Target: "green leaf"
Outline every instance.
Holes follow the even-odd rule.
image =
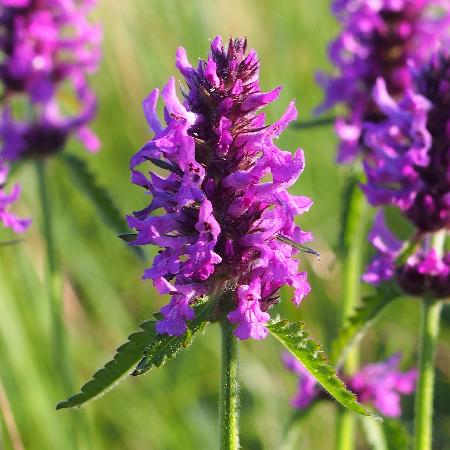
[[[332,363],[339,367],[345,358],[346,354],[350,348],[363,337],[366,332],[375,321],[387,305],[402,295],[393,283],[389,283],[380,287],[375,295],[365,297],[341,330],[332,347],[331,358]]]
[[[141,358],[146,348],[156,338],[155,321],[147,321],[140,325],[142,330],[129,336],[128,342],[118,348],[113,360],[107,363],[103,368],[99,370],[93,375],[92,379],[82,386],[81,391],[67,400],[59,403],[56,408],[59,409],[79,406],[104,394],[117,385],[118,383]]]
[[[137,233],[124,233],[117,236],[125,242],[129,243],[134,241],[137,237]]]
[[[358,402],[355,395],[346,388],[344,384],[338,377],[334,369],[328,364],[328,360],[319,343],[309,338],[309,334],[304,330],[304,326],[302,322],[290,322],[286,320],[282,320],[268,325],[269,332],[285,346],[304,366],[323,388],[336,400],[342,405],[355,413],[367,416],[378,417],[368,410]]]
[[[117,234],[121,234],[128,228],[120,211],[114,203],[106,189],[98,184],[95,176],[90,170],[85,161],[71,154],[62,153],[60,156],[68,169],[74,182],[80,190],[84,192],[87,197],[91,200],[104,223],[109,227]],[[142,259],[144,259],[144,254],[141,248],[137,247],[129,247]]]
[[[182,336],[157,335],[157,337],[144,351],[144,356],[131,374],[133,376],[139,376],[144,374],[154,367],[159,367],[165,363],[168,359],[173,359],[180,350],[188,348],[192,343],[195,333],[199,332],[202,334],[208,324],[208,317],[212,307],[216,304],[212,301],[196,308],[196,315],[194,319],[188,323],[188,331]]]
[[[157,334],[155,328],[156,321],[146,321],[141,326],[142,330],[129,336],[128,342],[117,349],[114,359],[93,375],[92,379],[82,386],[81,391],[67,400],[60,402],[55,409],[76,407],[105,394],[119,383],[139,361],[143,355],[147,355],[139,365],[146,361],[145,372],[154,367],[160,367],[169,359],[174,357],[180,350],[189,346],[192,341],[193,333],[199,329],[203,330],[208,318],[206,313],[214,302],[209,302],[194,308],[196,312],[196,318],[188,324],[188,331],[185,335],[178,337],[173,337]]]

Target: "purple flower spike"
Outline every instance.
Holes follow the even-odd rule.
[[[401,359],[401,354],[397,353],[384,362],[366,365],[357,373],[347,380],[348,387],[356,394],[360,402],[371,404],[382,414],[387,417],[399,417],[401,413],[401,395],[414,393],[417,376],[417,369],[412,369],[406,372],[402,372],[397,369]],[[304,409],[320,396],[321,392],[315,380],[300,362],[289,354],[283,354],[284,365],[299,378],[298,392],[291,402],[293,408]]]
[[[383,119],[384,112],[371,100],[371,93],[378,77],[385,78],[388,93],[395,98],[403,95],[412,85],[412,78],[408,66],[409,62],[424,63],[441,44],[443,49],[450,41],[450,3],[446,0],[381,0],[377,1],[355,0],[335,0],[332,8],[343,28],[337,39],[331,43],[329,50],[330,59],[338,70],[337,76],[329,76],[319,72],[317,79],[325,91],[325,101],[316,111],[320,113],[338,104],[347,105],[349,112],[347,116],[338,118],[336,122],[336,131],[341,141],[337,160],[343,163],[352,161],[364,149],[363,134],[363,126],[366,121],[378,122]],[[439,16],[435,11],[441,11]]]
[[[0,220],[4,226],[10,228],[17,233],[25,232],[31,223],[31,219],[23,219],[18,217],[9,210],[11,206],[20,196],[20,186],[15,184],[9,194],[5,192],[4,187],[8,173],[8,167],[4,164],[0,164]]]
[[[381,210],[377,215],[372,229],[369,236],[369,240],[376,249],[378,253],[367,268],[363,278],[365,282],[376,285],[394,278],[401,288],[407,293],[414,296],[422,296],[428,293],[437,298],[444,298],[450,296],[450,252],[441,257],[438,256],[434,249],[425,249],[424,244],[403,263],[397,261],[405,244],[398,240],[387,228]]]
[[[450,254],[439,257],[430,246],[430,234],[438,232],[448,233],[450,229],[450,54],[447,50],[433,56],[429,64],[420,70],[415,69],[414,86],[406,92],[403,98],[397,101],[388,94],[384,80],[378,79],[373,95],[375,102],[385,115],[385,119],[377,123],[366,123],[365,143],[371,152],[366,158],[364,166],[368,182],[362,187],[370,203],[376,206],[392,205],[399,208],[403,214],[416,228],[417,249],[404,264],[399,265],[396,260],[400,254],[401,245],[392,240],[382,249],[372,240],[378,254],[367,270],[363,280],[376,284],[394,277],[406,293],[419,296],[428,293],[440,299],[450,295]],[[376,221],[372,235],[388,234],[382,221]]]
[[[414,392],[416,383],[417,373],[417,369],[412,369],[406,372],[402,372],[397,369],[401,359],[401,354],[397,353],[384,362],[367,365],[359,372],[351,378],[349,386],[357,395],[359,401],[372,404],[382,415],[389,417],[399,417],[401,414],[401,394],[410,394]]]
[[[163,318],[158,325],[158,332],[181,336],[186,330],[186,321],[193,318],[193,306],[202,296],[233,288],[233,295],[222,295],[220,309],[236,327],[235,334],[242,339],[263,339],[267,334],[268,310],[278,299],[278,291],[284,284],[294,287],[294,303],[298,305],[310,289],[305,272],[298,272],[298,262],[292,258],[298,251],[288,242],[303,243],[312,239],[312,235],[301,230],[294,222],[294,217],[307,211],[313,205],[309,198],[289,194],[288,189],[298,178],[304,169],[304,157],[301,148],[294,155],[276,147],[273,142],[296,116],[295,106],[291,102],[282,118],[271,126],[266,124],[261,108],[277,99],[280,87],[267,93],[261,92],[258,75],[259,61],[254,50],[247,51],[247,41],[243,39],[230,40],[226,48],[218,36],[211,42],[211,50],[206,61],[201,60],[196,69],[191,65],[183,48],[177,49],[176,64],[187,84],[183,103],[177,97],[175,79],[171,78],[161,92],[161,96],[165,104],[163,126],[155,110],[160,92],[157,88],[144,100],[143,107],[146,118],[154,136],[131,159],[132,182],[146,189],[153,198],[148,206],[128,217],[129,226],[137,231],[137,238],[132,245],[157,245],[162,248],[150,268],[145,271],[144,278],[151,279],[160,294],[170,294],[173,300],[161,310]],[[149,161],[167,172],[165,176],[152,172],[147,175],[139,170],[137,166]]]
[[[92,0],[0,0],[0,51],[2,55],[0,66],[0,79],[4,88],[4,100],[0,121],[1,159],[11,161],[24,157],[40,157],[60,151],[71,134],[75,135],[89,151],[99,150],[100,142],[88,126],[96,114],[96,99],[94,93],[88,87],[86,76],[97,68],[100,57],[101,30],[98,26],[89,23],[88,15],[94,3]],[[12,112],[17,94],[25,95],[29,103],[28,110],[32,113],[25,117],[15,117]],[[67,105],[62,102],[71,88],[73,98]]]

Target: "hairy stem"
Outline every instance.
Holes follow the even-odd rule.
[[[429,299],[423,299],[422,304],[422,314],[420,338],[419,373],[415,402],[415,450],[432,450],[432,444],[433,397],[435,370],[435,355],[439,329],[439,322],[442,305],[438,300],[434,302]]]
[[[347,244],[347,252],[344,258],[343,277],[343,301],[341,305],[341,326],[345,325],[347,319],[352,313],[358,302],[360,297],[361,271],[363,255],[365,223],[364,216],[365,218],[366,205],[364,197],[358,186],[355,184],[350,200],[349,217],[347,221],[345,232],[345,241]],[[335,450],[351,450],[354,448],[355,418],[353,414],[349,411],[340,410],[338,413],[336,427],[336,437]],[[348,375],[352,374],[357,370],[359,362],[359,356],[357,347],[354,347],[348,354],[344,363],[344,373]]]
[[[238,450],[239,446],[239,427],[238,423],[239,419],[239,392],[238,369],[238,356],[237,341],[233,333],[232,327],[225,317],[220,321],[222,337],[222,356],[221,379],[221,385],[219,411],[220,429],[220,450]]]
[[[440,315],[442,307],[442,302],[425,297],[422,301],[422,308],[420,338],[419,369],[419,377],[416,391],[415,406],[415,450],[432,450],[432,442],[433,398],[434,389],[435,367],[435,355],[439,332]],[[431,244],[439,257],[443,257],[446,235],[446,231],[443,230],[434,234],[431,240]]]

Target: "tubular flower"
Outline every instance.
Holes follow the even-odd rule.
[[[177,98],[174,78],[170,79],[161,92],[165,105],[164,113],[165,125],[161,124],[155,110],[159,94],[157,88],[144,100],[143,107],[148,122],[155,135],[131,160],[132,182],[148,190],[152,197],[150,205],[128,217],[129,226],[138,232],[134,245],[154,244],[162,247],[150,268],[145,271],[144,278],[151,279],[160,294],[171,294],[171,302],[160,310],[163,318],[157,325],[157,332],[181,336],[186,330],[186,321],[194,317],[192,306],[202,295],[219,292],[226,286],[233,286],[233,294],[221,308],[231,322],[236,325],[235,334],[240,338],[262,339],[267,335],[268,308],[278,300],[278,291],[283,284],[294,287],[294,303],[298,305],[310,289],[304,272],[298,273],[298,263],[292,258],[298,251],[289,244],[301,244],[311,239],[311,234],[303,231],[294,223],[294,217],[307,211],[313,203],[307,197],[289,195],[288,189],[298,178],[304,167],[303,153],[300,149],[293,155],[276,147],[273,142],[296,116],[294,104],[290,104],[282,118],[272,125],[266,125],[264,114],[258,111],[278,97],[281,87],[267,93],[261,92],[258,79],[259,62],[253,49],[247,53],[247,42],[243,39],[230,40],[227,48],[223,46],[219,36],[212,41],[207,61],[201,60],[195,70],[189,63],[184,48],[178,48],[176,64],[187,84],[183,103]],[[135,168],[146,160],[167,171],[166,177],[151,171],[147,177]],[[163,210],[163,215],[151,215],[156,210]]]
[[[450,252],[440,257],[435,250],[426,246],[426,239],[418,244],[419,248],[403,262],[400,257],[406,244],[397,239],[386,227],[382,210],[377,215],[372,229],[369,235],[369,240],[376,249],[377,254],[366,270],[363,280],[374,285],[392,279],[396,280],[399,285],[406,293],[416,296],[422,296],[427,293],[437,298],[444,298],[450,296]]]
[[[15,214],[10,212],[10,206],[20,197],[20,186],[16,184],[12,189],[12,191],[8,194],[4,189],[8,172],[8,167],[4,164],[0,164],[0,220],[4,226],[10,228],[17,233],[23,233],[29,226],[32,220],[19,218]]]
[[[371,404],[382,414],[387,417],[399,417],[401,414],[401,394],[410,394],[414,392],[416,383],[417,373],[417,369],[412,369],[406,372],[402,372],[397,369],[401,359],[401,354],[397,353],[385,361],[380,363],[366,365],[357,373],[347,380],[347,384],[357,397],[360,402]],[[299,377],[299,386],[298,391],[295,397],[292,401],[292,406],[299,409],[304,409],[310,405],[322,393],[317,385],[315,380],[297,360],[290,353],[283,356],[286,367]]]
[[[339,103],[349,107],[347,116],[338,118],[335,124],[337,133],[341,142],[337,159],[343,163],[352,161],[363,149],[363,124],[368,121],[376,122],[383,119],[383,113],[372,100],[370,95],[377,78],[381,77],[385,79],[388,92],[396,98],[403,95],[406,90],[411,87],[412,81],[408,66],[409,62],[423,63],[441,44],[450,42],[450,3],[446,0],[370,0],[334,0],[333,11],[344,28],[341,33],[329,48],[329,57],[340,73],[335,76],[329,76],[319,72],[317,79],[325,91],[325,102],[316,110],[321,113]]]
[[[12,160],[27,156],[33,156],[50,154],[60,150],[70,134],[75,134],[89,150],[94,151],[99,147],[98,139],[87,126],[93,118],[96,110],[95,96],[88,86],[86,76],[97,68],[100,56],[100,47],[101,33],[99,27],[88,22],[88,13],[95,2],[91,0],[0,0],[0,50],[3,56],[0,66],[0,77],[4,90],[3,111],[0,120],[0,138],[3,142],[1,153],[4,159]],[[14,117],[14,104],[17,94],[23,94],[27,100],[27,110],[32,113],[24,119]],[[62,91],[65,98],[72,97],[67,104],[62,104]],[[62,113],[68,109],[72,113]]]

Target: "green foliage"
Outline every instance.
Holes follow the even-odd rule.
[[[364,298],[361,304],[355,310],[354,314],[350,317],[334,342],[332,347],[331,360],[335,365],[339,366],[345,358],[346,354],[351,347],[353,345],[363,337],[366,332],[379,316],[384,309],[393,301],[401,296],[401,294],[394,284],[386,284],[377,289],[376,294]]]
[[[125,222],[124,217],[117,207],[106,189],[97,183],[96,176],[90,170],[86,162],[82,159],[72,154],[62,153],[60,157],[65,164],[73,180],[77,186],[90,200],[94,205],[104,223],[109,227],[117,234],[121,234],[128,228]],[[139,257],[143,258],[143,253],[141,248],[137,247],[131,247]]]
[[[411,437],[405,425],[401,421],[392,419],[385,419],[383,423],[383,428],[388,449],[403,450],[409,450],[411,447]]]
[[[155,339],[147,346],[144,352],[144,356],[139,363],[131,375],[136,376],[144,374],[154,367],[160,367],[168,360],[174,357],[180,350],[188,348],[191,344],[193,340],[194,334],[198,332],[203,333],[208,323],[208,315],[215,302],[210,302],[196,308],[196,315],[194,319],[188,323],[188,329],[185,335],[179,336],[157,335]]]
[[[188,325],[188,330],[185,335],[177,337],[157,334],[155,330],[156,321],[146,321],[141,326],[142,330],[129,336],[128,341],[117,349],[114,359],[93,375],[92,379],[82,386],[81,392],[58,404],[57,409],[69,408],[79,406],[104,394],[117,385],[120,381],[138,361],[142,358],[137,367],[130,375],[140,375],[155,367],[160,367],[168,360],[176,356],[179,351],[188,347],[192,342],[194,334],[199,330],[204,331],[209,313],[213,301],[196,307],[196,317]]]
[[[99,370],[93,375],[92,379],[82,386],[80,393],[76,394],[65,401],[60,402],[57,406],[57,409],[69,408],[81,405],[104,394],[118,383],[139,360],[144,353],[147,346],[151,344],[156,338],[155,321],[147,321],[140,325],[142,330],[129,336],[128,341],[117,349],[116,354],[113,360],[108,362],[103,368]]]
[[[95,176],[90,170],[86,162],[82,159],[72,154],[62,153],[61,158],[65,164],[78,188],[83,191],[94,204],[102,219],[107,225],[117,233],[123,233],[127,228],[122,215],[117,207],[114,203],[106,189],[98,184]]]
[[[309,338],[309,334],[304,330],[304,326],[302,322],[290,322],[286,320],[273,323],[268,326],[270,333],[276,338],[297,358],[324,389],[337,401],[343,406],[360,415],[377,417],[376,415],[368,410],[358,402],[355,395],[346,389],[344,384],[338,377],[334,369],[328,364],[328,360],[319,343]]]

